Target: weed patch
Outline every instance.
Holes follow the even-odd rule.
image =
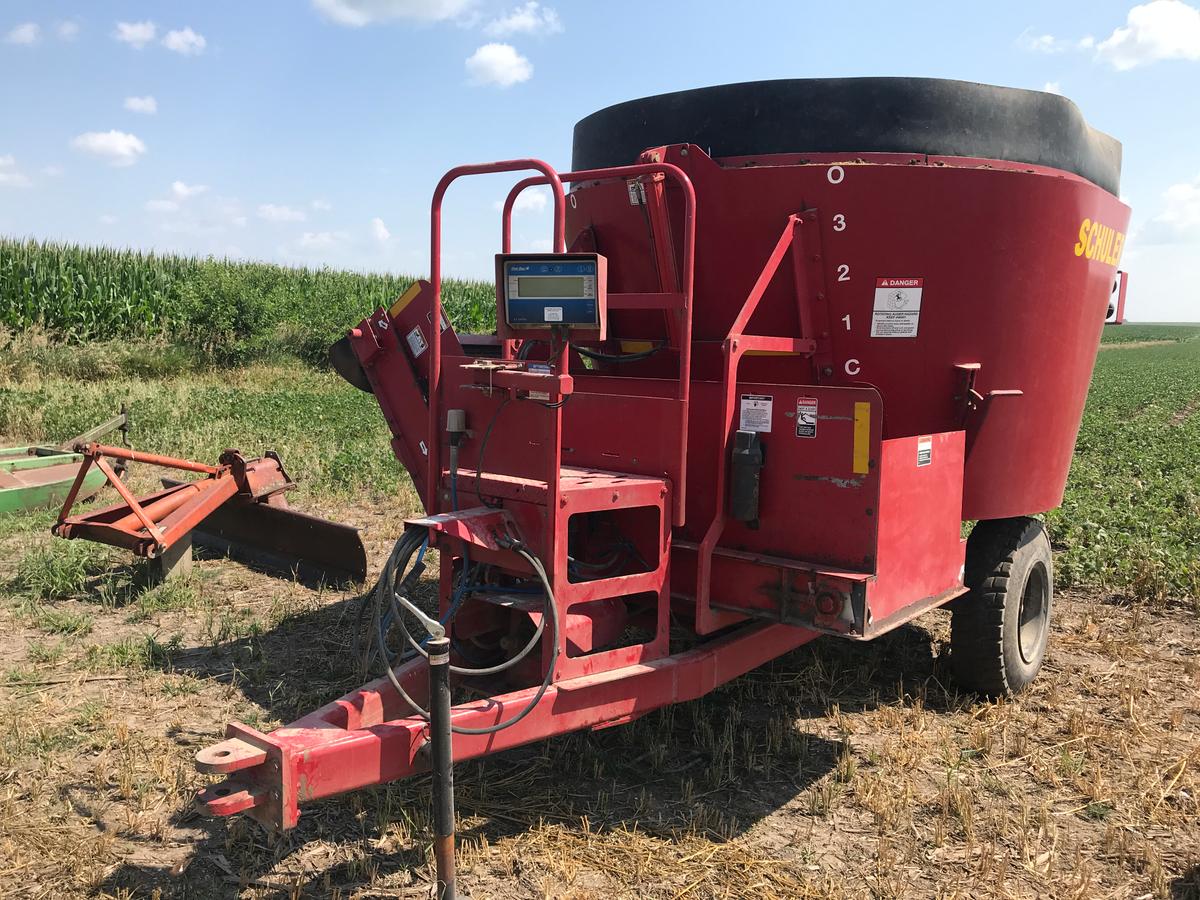
[[[24,554],[18,566],[13,586],[28,597],[38,600],[56,600],[76,597],[84,591],[90,579],[106,570],[111,560],[111,552],[108,547],[87,541],[55,541],[34,546]]]

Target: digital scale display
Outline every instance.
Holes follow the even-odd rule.
[[[594,283],[589,285],[587,280],[589,276],[582,275],[552,276],[516,276],[517,295],[521,298],[566,298],[575,299],[593,296]]]
[[[505,320],[509,326],[517,328],[543,328],[554,326],[596,329],[600,323],[598,261],[594,255],[585,259],[560,255],[541,258],[502,259],[501,285],[504,301]]]

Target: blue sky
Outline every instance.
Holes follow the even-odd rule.
[[[1200,320],[1200,297],[1194,274],[1200,251],[1200,11],[1181,0],[1055,4],[817,4],[795,0],[745,3],[531,2],[520,0],[213,0],[200,2],[2,0],[0,15],[0,233],[379,271],[424,272],[428,265],[428,203],[438,177],[456,163],[536,155],[566,170],[574,121],[610,103],[669,90],[764,78],[881,75],[946,77],[1060,92],[1077,102],[1088,121],[1124,143],[1123,196],[1135,212],[1123,265],[1131,271],[1130,317],[1145,320]],[[488,277],[498,239],[498,203],[510,183],[498,176],[456,184],[446,211],[447,273]],[[550,234],[546,206],[534,197],[515,222],[517,240],[536,247]]]

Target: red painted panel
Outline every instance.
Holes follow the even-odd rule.
[[[903,617],[902,609],[921,605],[921,601],[962,587],[965,542],[960,539],[964,432],[957,431],[883,441],[879,505],[878,579],[868,590],[869,623],[877,625],[892,616]]]
[[[878,490],[878,447],[884,415],[878,394],[870,388],[830,387],[756,383],[741,383],[737,389],[739,399],[744,394],[773,397],[772,430],[760,436],[766,452],[761,476],[759,528],[729,520],[718,545],[859,571],[873,570]],[[714,483],[717,464],[728,465],[728,459],[719,459],[719,383],[694,382],[688,462],[693,489],[688,499],[688,523],[679,536],[695,541],[701,540],[713,514],[716,499],[707,487]],[[854,403],[869,403],[872,410],[868,443],[869,457],[876,462],[864,473],[853,472]],[[818,401],[818,419],[815,438],[796,437],[796,399],[807,395]]]

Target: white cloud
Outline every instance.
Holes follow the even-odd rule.
[[[37,42],[40,37],[40,26],[34,22],[29,22],[18,25],[8,32],[4,39],[6,43],[25,45],[31,45]]]
[[[383,220],[379,217],[374,217],[370,222],[372,237],[379,243],[385,243],[390,239],[391,235]]]
[[[267,221],[278,222],[302,222],[307,218],[304,212],[284,205],[266,204],[260,204],[257,209],[258,217]]]
[[[99,217],[100,224],[108,226],[115,225],[119,221],[116,216],[109,214],[104,214]]]
[[[465,12],[474,5],[475,0],[312,0],[313,7],[333,22],[344,26],[359,27],[385,21],[403,19],[419,21],[441,21],[454,18]]]
[[[349,236],[344,231],[307,232],[303,233],[298,242],[300,247],[307,249],[315,249],[328,248],[347,240]]]
[[[512,45],[501,43],[489,43],[480,47],[464,62],[472,84],[479,85],[493,84],[503,88],[529,80],[533,72],[533,67],[527,58],[518,53]]]
[[[206,39],[188,26],[180,30],[169,31],[163,38],[162,45],[168,49],[183,55],[198,55],[203,52],[207,44]]]
[[[76,22],[72,20],[58,22],[55,29],[59,40],[72,41],[77,38],[80,32],[80,25]]]
[[[311,208],[317,211],[329,211],[333,208],[331,203],[322,199],[316,199],[311,202]]]
[[[1053,94],[1062,95],[1062,91],[1060,82],[1054,81],[1047,81],[1042,88],[1042,91]]]
[[[490,36],[503,37],[515,34],[528,34],[547,35],[562,32],[563,28],[558,14],[554,9],[542,6],[535,0],[530,0],[522,6],[517,7],[507,14],[488,23],[483,30]]]
[[[145,209],[150,212],[159,213],[166,213],[175,212],[180,209],[180,205],[177,201],[168,199],[153,199],[146,202]]]
[[[124,108],[129,111],[141,114],[154,115],[157,111],[157,100],[152,96],[148,95],[141,97],[135,96],[125,97],[123,104]]]
[[[1017,39],[1017,43],[1021,48],[1029,51],[1045,53],[1056,53],[1061,52],[1070,46],[1070,42],[1059,39],[1049,34],[1036,34],[1030,29],[1026,29]]]
[[[239,199],[223,197],[217,197],[212,200],[212,205],[217,215],[228,221],[232,225],[237,228],[244,228],[249,223]]]
[[[189,185],[179,180],[172,182],[172,193],[178,200],[184,200],[203,193],[209,190],[208,186],[204,185]]]
[[[114,130],[106,132],[89,132],[78,135],[70,142],[73,148],[105,159],[113,166],[131,166],[146,150],[145,144],[135,135]]]
[[[141,49],[147,44],[154,40],[157,32],[157,27],[153,21],[144,21],[140,22],[118,22],[113,37],[119,41],[127,43],[137,49]]]
[[[1170,186],[1162,193],[1162,207],[1137,234],[1139,243],[1154,244],[1180,244],[1197,242],[1197,237],[1200,232],[1200,174],[1190,181],[1182,182]]]
[[[1200,60],[1200,11],[1181,0],[1154,0],[1134,7],[1128,12],[1126,26],[1115,29],[1109,37],[1095,44],[1095,57],[1121,71],[1157,61],[1175,59]]]
[[[27,187],[32,183],[17,167],[15,157],[11,155],[2,155],[0,159],[0,187]]]
[[[525,189],[517,198],[513,207],[513,215],[525,213],[539,213],[547,209],[550,201],[548,188],[542,187]],[[504,204],[503,200],[496,200],[493,205],[497,212],[502,212]]]

